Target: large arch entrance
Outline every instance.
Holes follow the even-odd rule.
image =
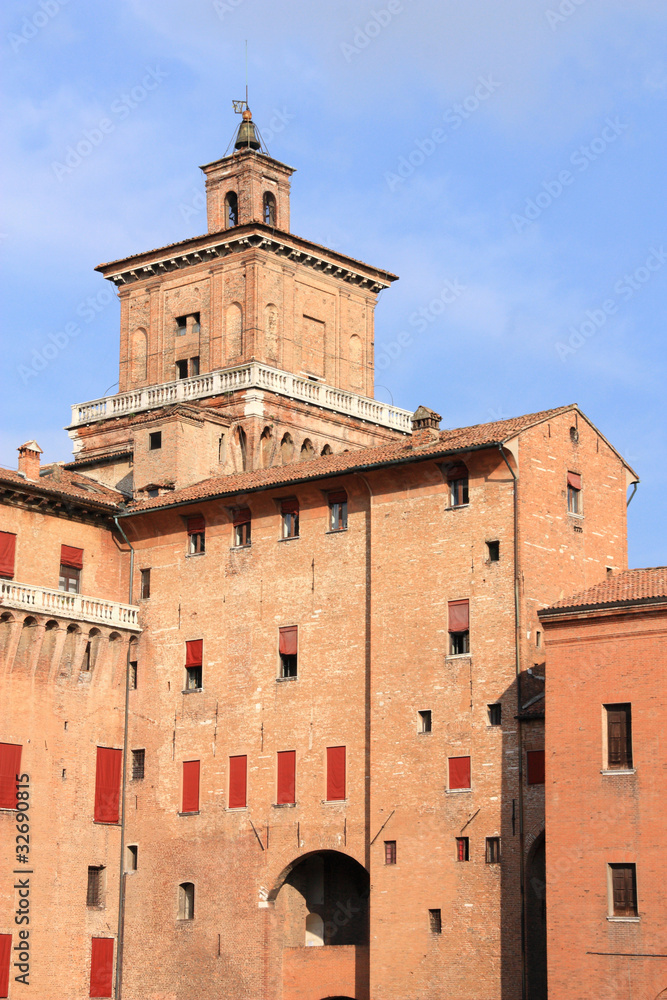
[[[311,853],[298,858],[283,870],[268,898],[274,905],[276,944],[282,957],[283,1000],[368,1000],[368,941],[370,880],[367,870],[354,859],[338,851],[325,850]]]

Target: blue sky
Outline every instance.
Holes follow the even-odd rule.
[[[16,446],[34,436],[45,451],[44,461],[69,460],[69,405],[111,392],[117,379],[118,303],[94,265],[206,231],[200,165],[223,155],[238,122],[230,103],[245,94],[244,42],[249,41],[250,104],[272,155],[297,168],[292,187],[292,231],[399,274],[401,280],[381,295],[376,315],[377,396],[414,410],[421,402],[443,414],[443,427],[460,426],[576,402],[637,470],[643,480],[629,510],[630,566],[667,564],[664,496],[667,489],[665,305],[667,301],[667,208],[664,196],[667,97],[666,10],[663,0],[389,0],[158,0],[119,0],[112,4],[36,0],[2,5],[4,143],[2,232],[4,347],[0,464],[16,467]]]

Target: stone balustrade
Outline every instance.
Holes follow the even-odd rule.
[[[14,608],[39,614],[50,615],[120,628],[136,632],[141,631],[138,621],[138,607],[90,597],[85,595],[68,593],[43,587],[37,587],[11,581],[3,580],[0,584],[0,608]]]

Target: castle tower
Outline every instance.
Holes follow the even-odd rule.
[[[378,295],[396,276],[289,233],[291,167],[271,158],[262,147],[249,110],[245,110],[232,153],[201,168],[206,176],[208,233],[97,267],[117,287],[121,305],[119,394],[73,407],[74,466],[128,492],[164,490],[184,486],[213,475],[286,463],[316,455],[381,444],[411,432],[411,413],[373,400],[374,309]]]

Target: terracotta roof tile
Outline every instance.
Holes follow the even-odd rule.
[[[604,581],[575,595],[565,598],[539,613],[548,616],[562,610],[618,605],[629,603],[648,603],[653,600],[667,601],[667,566],[641,569],[633,569],[614,574],[609,574]]]
[[[29,492],[67,497],[80,500],[88,504],[102,506],[111,510],[120,510],[126,498],[119,492],[112,488],[102,485],[92,478],[65,469],[61,466],[47,466],[38,480],[27,479],[14,470],[0,468],[0,483],[11,483]]]
[[[300,462],[275,468],[215,477],[165,495],[128,504],[127,514],[138,513],[147,510],[273,487],[289,486],[301,482],[343,474],[374,466],[412,461],[453,452],[470,450],[507,441],[523,430],[546,419],[573,409],[574,403],[566,406],[510,419],[439,432],[435,438],[423,444],[415,444],[410,439],[374,448],[357,450],[342,454],[320,457],[307,462]]]

